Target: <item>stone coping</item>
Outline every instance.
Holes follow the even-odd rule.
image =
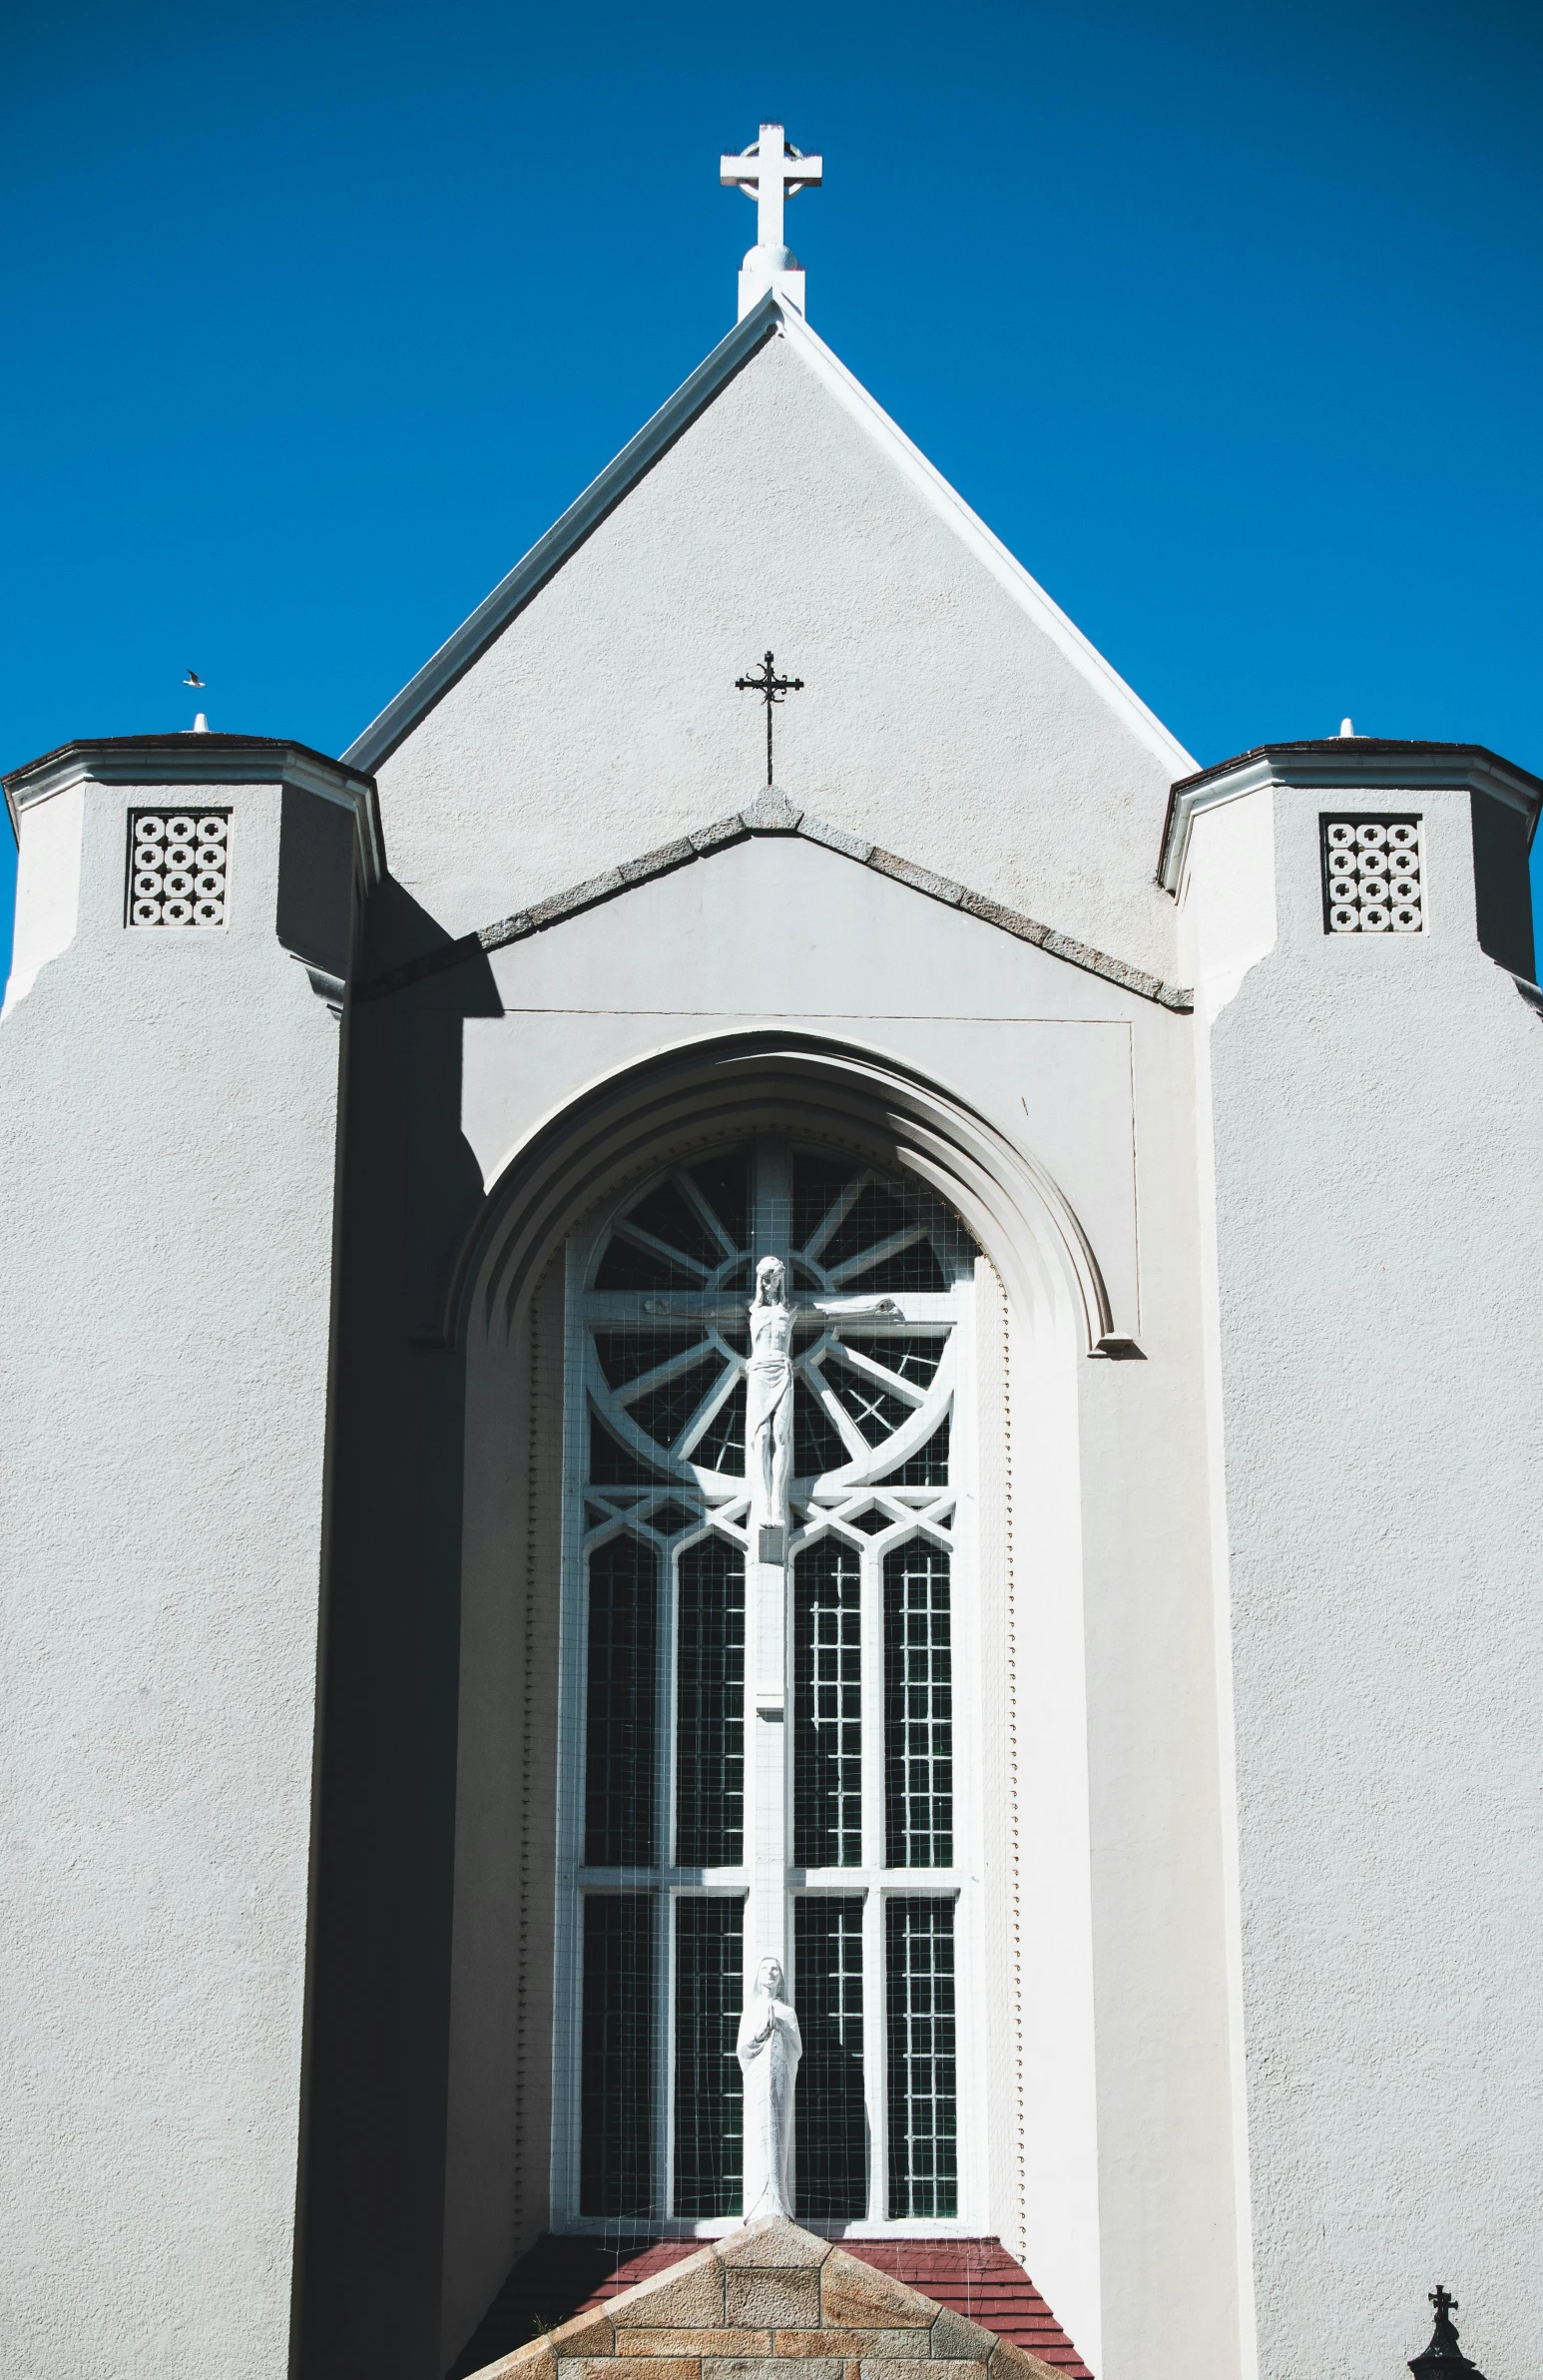
[[[480,2369],[474,2380],[795,2380],[789,2366],[799,2365],[803,2380],[1058,2380],[1049,2364],[892,2276],[786,2220],[772,2219],[718,2240]]]
[[[749,807],[442,946],[401,962],[360,986],[356,996],[376,999],[481,954],[489,954],[550,928],[646,884],[758,836],[797,837],[836,854],[1173,1012],[1187,1014],[1193,1009],[1193,990],[1166,981],[823,821],[769,787]]]

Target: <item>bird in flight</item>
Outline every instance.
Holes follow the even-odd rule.
[[[187,686],[195,688],[202,688],[207,684],[196,671],[190,668],[186,673],[183,683]]]

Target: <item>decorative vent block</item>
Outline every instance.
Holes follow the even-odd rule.
[[[1325,932],[1332,933],[1410,933],[1423,931],[1422,873],[1419,817],[1361,817],[1321,819]]]
[[[139,811],[131,814],[129,825],[128,924],[132,927],[222,927],[226,924],[231,811],[188,813]]]

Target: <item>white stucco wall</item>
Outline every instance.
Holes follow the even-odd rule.
[[[1260,2368],[1272,2380],[1297,2372],[1307,2339],[1315,2369],[1334,2376],[1393,2370],[1429,2336],[1425,2293],[1441,2278],[1463,2300],[1463,2342],[1491,2380],[1525,2380],[1543,2334],[1543,1968],[1538,1957],[1538,1880],[1543,1871],[1543,1445],[1531,1421],[1543,1353],[1538,1287],[1543,1268],[1543,1018],[1475,943],[1467,793],[1351,795],[1279,790],[1274,797],[1275,944],[1244,975],[1212,1032],[1221,1377],[1238,1813],[1239,1982],[1246,2073]],[[1428,929],[1423,935],[1324,936],[1317,816],[1357,811],[1424,813]]]
[[[10,976],[4,993],[7,1012],[29,991],[41,968],[69,946],[77,926],[85,810],[85,788],[77,784],[23,813],[20,824],[14,934]]]
[[[17,2380],[101,2370],[123,2380],[190,2380],[215,2368],[244,2380],[277,2380],[287,2372],[298,2142],[339,1027],[273,933],[281,789],[224,785],[156,794],[90,784],[54,801],[85,815],[78,923],[0,1028],[0,1191],[9,1242],[0,1272],[0,1575],[3,1579],[0,1924],[4,1953],[1,2364]],[[234,809],[228,929],[131,931],[123,925],[126,814],[133,805]],[[24,838],[23,907],[61,908],[62,889],[27,885]]]
[[[1167,789],[1183,755],[1160,752],[1024,610],[783,337],[772,337],[738,374],[378,772],[392,870],[451,932],[472,929],[745,805],[764,780],[763,706],[734,687],[768,647],[806,685],[776,712],[776,782],[793,800],[847,829],[1159,974],[1172,974],[1173,908],[1151,882]]]

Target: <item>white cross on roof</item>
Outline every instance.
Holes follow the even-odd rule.
[[[785,198],[822,181],[822,159],[803,156],[785,140],[781,124],[762,124],[758,140],[741,153],[721,158],[721,181],[724,186],[739,186],[758,203],[758,245],[778,250],[784,246],[783,215]]]

